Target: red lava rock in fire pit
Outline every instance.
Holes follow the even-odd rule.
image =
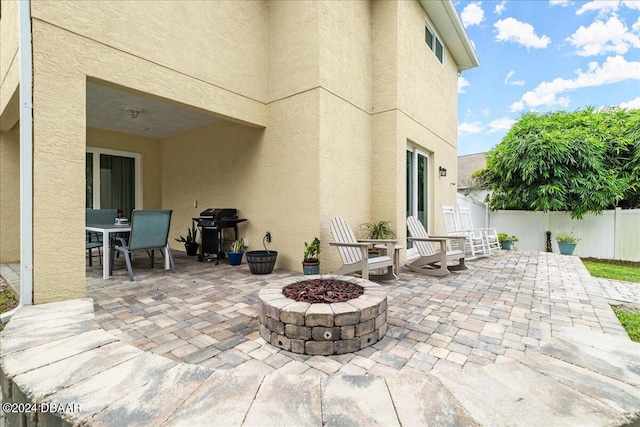
[[[283,288],[283,293],[286,297],[300,302],[315,303],[333,303],[344,302],[358,297],[364,293],[364,289],[360,286],[353,283],[340,280],[322,279],[313,279],[294,283]]]

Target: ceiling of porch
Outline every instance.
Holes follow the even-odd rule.
[[[155,97],[146,96],[120,89],[88,81],[86,92],[86,122],[87,126],[161,139],[176,135],[184,132],[219,120],[218,118],[172,103],[165,102]],[[125,111],[125,108],[132,108],[142,111],[137,118],[130,118]]]

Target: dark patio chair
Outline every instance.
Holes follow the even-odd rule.
[[[85,224],[105,224],[114,223],[117,215],[117,209],[86,209],[85,220]],[[101,248],[103,245],[101,234],[94,232],[86,232],[86,249],[89,255],[89,266],[92,266],[93,250],[97,248],[100,265],[102,264],[101,252]]]
[[[171,271],[175,273],[175,267],[171,251],[168,244],[168,239],[172,210],[134,210],[132,214],[131,223],[131,230],[128,242],[123,238],[119,237],[114,238],[111,250],[111,275],[113,268],[114,253],[121,252],[124,254],[130,280],[134,281],[131,263],[131,253],[135,251],[146,251],[151,258],[151,269],[154,265],[154,249],[160,249],[161,250],[166,249]]]

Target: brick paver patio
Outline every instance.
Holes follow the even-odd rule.
[[[100,266],[88,271],[88,297],[94,298],[96,319],[100,326],[125,342],[176,361],[197,364],[222,370],[234,369],[266,374],[278,372],[321,377],[336,374],[366,374],[386,376],[408,372],[467,368],[516,359],[533,352],[560,330],[575,328],[627,336],[608,304],[607,297],[598,281],[591,277],[578,258],[539,252],[503,251],[490,257],[469,262],[469,270],[438,278],[403,271],[399,280],[380,283],[388,292],[388,331],[385,337],[373,346],[354,353],[335,356],[306,356],[283,351],[265,342],[259,335],[257,295],[260,288],[268,283],[300,273],[277,271],[269,275],[251,275],[246,264],[233,268],[223,261],[219,264],[202,263],[175,252],[177,273],[172,274],[159,268],[149,270],[149,260],[139,255],[134,263],[136,282],[129,282],[122,260],[116,260],[115,278],[102,281]]]

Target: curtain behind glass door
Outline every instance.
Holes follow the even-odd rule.
[[[101,154],[100,157],[100,207],[104,209],[117,209],[121,211],[124,217],[131,218],[131,213],[135,206],[135,161],[133,158]]]
[[[94,207],[93,204],[93,153],[86,153],[86,208],[92,209]]]

